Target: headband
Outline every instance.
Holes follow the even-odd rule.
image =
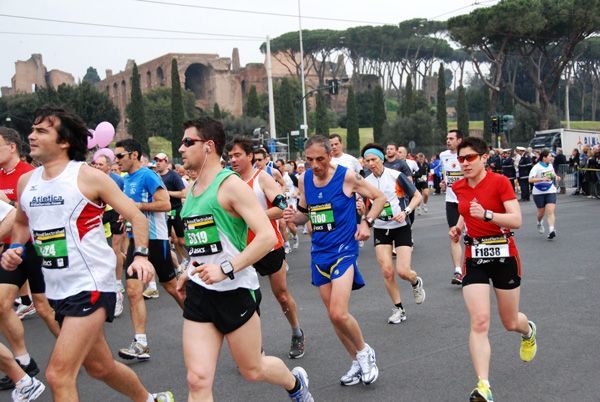
[[[385,160],[384,157],[383,153],[379,150],[375,148],[370,148],[364,152],[364,156],[366,157],[366,155],[371,154],[373,154],[379,157],[383,161]]]

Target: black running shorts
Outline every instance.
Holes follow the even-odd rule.
[[[405,246],[412,247],[412,231],[410,225],[407,225],[392,229],[384,229],[374,228],[374,246],[383,245],[391,245],[395,244],[395,247]]]
[[[157,275],[159,282],[164,283],[176,278],[176,273],[170,253],[170,245],[168,240],[149,240],[149,260],[153,265]],[[124,266],[126,270],[133,263],[133,252],[135,248],[134,240],[130,238],[130,241]],[[126,279],[138,279],[136,272],[131,276],[126,272]]]
[[[0,267],[0,284],[11,284],[17,286],[19,289],[28,279],[31,292],[36,294],[45,293],[45,284],[42,269],[42,258],[38,256],[35,250],[35,247],[32,242],[28,241],[25,245],[25,257],[23,261],[15,270],[11,271],[5,270]],[[5,244],[3,252],[7,250],[9,246]]]
[[[285,251],[283,247],[276,248],[278,249],[273,250],[260,260],[252,265],[261,276],[265,276],[273,274],[277,272],[282,268],[285,257]]]
[[[520,287],[521,277],[521,265],[518,253],[517,256],[497,259],[488,259],[466,258],[463,268],[464,276],[462,280],[462,287],[478,283],[485,284],[489,284],[490,278],[494,288],[506,290],[514,289]]]
[[[458,203],[452,202],[446,202],[446,212],[447,220],[449,227],[450,228],[456,225],[460,216],[458,209]]]
[[[255,311],[260,315],[259,307],[261,300],[261,294],[260,289],[253,290],[244,288],[239,288],[234,290],[219,292],[207,289],[189,280],[186,285],[186,298],[184,302],[184,308],[183,317],[188,320],[196,322],[209,322],[213,324],[220,333],[227,334],[232,332],[243,326],[253,315]]]
[[[106,322],[112,322],[114,318],[115,307],[116,303],[116,292],[83,291],[79,293],[61,300],[48,300],[55,313],[55,319],[61,327],[65,316],[76,317],[84,317],[90,315],[100,308],[104,308],[106,312]]]

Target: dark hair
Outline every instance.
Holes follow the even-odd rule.
[[[367,150],[372,148],[376,149],[380,151],[385,155],[385,151],[382,145],[378,143],[368,143],[362,148],[361,153],[361,155],[364,159],[364,155]]]
[[[457,148],[457,154],[462,149],[468,147],[472,148],[474,150],[478,153],[483,154],[487,154],[488,150],[488,145],[486,141],[480,138],[474,137],[468,137],[459,144]]]
[[[82,118],[75,114],[70,112],[66,108],[50,105],[46,105],[34,111],[33,125],[39,125],[44,119],[48,119],[51,126],[54,126],[58,134],[57,143],[68,143],[69,147],[67,153],[70,160],[81,161],[85,161],[88,150],[87,145],[87,139],[91,136],[85,123]],[[61,122],[55,126],[55,121],[50,117],[54,117]]]
[[[258,148],[253,151],[255,157],[258,154],[262,155],[264,159],[265,158],[267,157],[267,154],[264,148]],[[254,159],[253,157],[253,161],[254,163]]]
[[[226,148],[229,153],[236,145],[240,147],[247,155],[252,154],[254,155],[254,147],[251,139],[239,135],[235,135],[233,139],[227,144]],[[252,163],[254,163],[254,156],[252,159]]]
[[[217,155],[222,155],[226,144],[226,135],[223,126],[220,122],[209,117],[204,116],[199,118],[189,120],[183,123],[183,129],[185,130],[194,126],[198,131],[200,138],[212,141],[215,143],[216,151]]]
[[[543,149],[540,154],[538,160],[538,161],[542,161],[544,157],[546,157],[550,154],[550,150],[548,149]]]
[[[329,140],[327,137],[320,135],[315,135],[313,136],[308,138],[304,145],[305,150],[312,146],[314,144],[320,144],[325,150],[328,155],[332,152],[331,145]],[[336,135],[338,134],[334,134],[334,136]]]
[[[276,163],[279,162],[280,162],[284,167],[286,163],[285,160],[280,158],[280,159],[277,160]]]
[[[331,140],[335,138],[337,138],[341,144],[342,143],[343,143],[341,136],[337,134],[332,134],[330,135],[329,135],[328,139]]]
[[[387,144],[386,148],[391,145],[392,147],[393,145],[396,150],[398,149],[398,145],[395,142],[391,142]]]
[[[127,138],[129,139],[124,139],[119,141],[116,143],[116,147],[120,147],[124,148],[127,152],[137,152],[137,161],[141,161],[142,154],[142,150],[141,145],[138,140],[131,138]]]
[[[293,172],[297,171],[297,163],[293,160],[288,160],[287,163],[291,165],[293,169]]]
[[[457,129],[455,130],[449,130],[448,134],[449,133],[455,133],[458,140],[459,139],[463,139],[464,137],[462,131],[461,131]]]
[[[0,126],[0,134],[3,138],[7,145],[11,144],[15,144],[15,147],[19,157],[22,156],[22,152],[24,143],[19,134],[16,130],[4,126]]]

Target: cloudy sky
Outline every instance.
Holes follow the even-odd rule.
[[[73,74],[76,80],[81,79],[89,66],[95,67],[101,78],[105,78],[105,69],[112,69],[114,73],[124,70],[128,58],[140,64],[168,53],[216,53],[223,57],[231,57],[233,47],[238,47],[242,65],[253,62],[264,62],[264,57],[258,49],[268,34],[272,38],[299,28],[299,0],[256,0],[252,1],[232,0],[223,1],[159,0],[0,0],[0,34],[3,56],[0,60],[0,86],[10,86],[16,60],[28,60],[33,53],[41,53],[47,70],[57,69]],[[303,29],[344,29],[352,26],[386,24],[393,24],[413,18],[444,20],[456,15],[467,13],[478,7],[491,6],[499,1],[453,0],[368,0],[300,0],[301,23]]]

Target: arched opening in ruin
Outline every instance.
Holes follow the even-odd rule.
[[[123,103],[123,105],[126,105],[127,101],[127,85],[125,80],[122,80],[121,85],[121,99]]]
[[[113,85],[113,97],[117,97],[118,95],[118,84],[115,82]]]
[[[204,65],[198,63],[194,63],[189,66],[186,70],[185,75],[185,89],[191,90],[195,95],[195,99],[205,99],[207,94],[206,82],[209,77],[209,72],[208,68]]]
[[[147,89],[151,89],[152,87],[151,71],[147,71],[146,76],[146,85]]]
[[[164,77],[164,75],[162,67],[158,67],[156,73],[157,81],[160,87],[161,87],[165,86]]]
[[[242,80],[241,85],[242,96],[245,98],[246,96],[246,84],[245,80]]]

